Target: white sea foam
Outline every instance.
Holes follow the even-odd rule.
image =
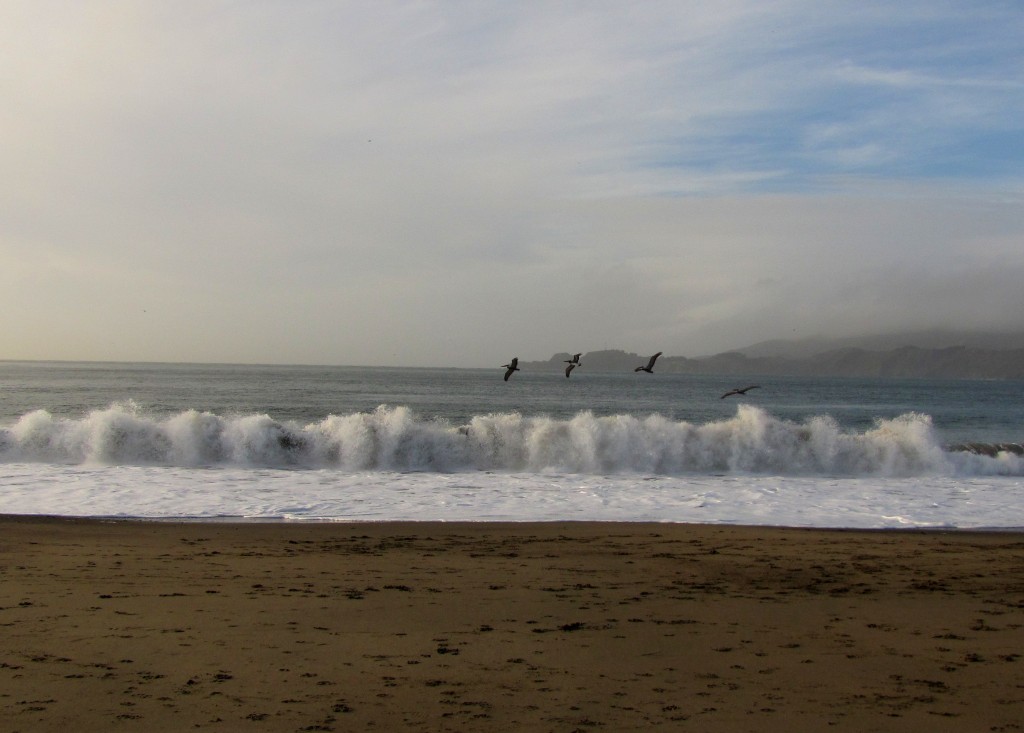
[[[974,478],[801,477],[769,475],[721,475],[663,476],[643,474],[592,475],[554,472],[527,473],[478,471],[451,473],[221,467],[201,469],[149,466],[59,465],[35,463],[0,465],[0,514],[34,514],[76,516],[215,519],[238,518],[284,521],[586,521],[641,521],[863,528],[1024,528],[1024,479],[1002,476]]]
[[[76,419],[58,418],[43,410],[31,412],[0,432],[0,461],[7,463],[37,462],[50,464],[331,469],[348,471],[451,472],[482,470],[535,473],[552,471],[606,475],[638,473],[670,476],[723,473],[798,476],[877,476],[882,477],[1024,475],[1024,458],[1005,451],[992,456],[947,451],[941,446],[928,415],[909,413],[890,420],[878,420],[872,429],[861,432],[844,431],[832,417],[818,416],[799,423],[779,419],[759,408],[742,404],[730,419],[698,425],[653,414],[645,417],[629,415],[598,416],[584,411],[568,420],[506,413],[475,416],[466,426],[454,426],[444,421],[419,419],[408,408],[382,406],[371,412],[335,415],[307,424],[277,421],[267,415],[222,416],[190,410],[166,418],[147,415],[133,403],[125,401]]]
[[[247,517],[280,520],[584,520],[696,522],[835,527],[1024,527],[1024,460],[1010,451],[981,455],[943,449],[927,415],[906,414],[861,432],[846,431],[825,415],[794,424],[744,404],[730,419],[698,425],[659,416],[616,415],[600,417],[584,411],[567,420],[507,413],[480,415],[461,426],[419,418],[403,407],[332,416],[309,424],[277,421],[266,415],[222,416],[193,410],[155,418],[128,401],[74,420],[35,410],[0,431],[0,513],[169,518]]]

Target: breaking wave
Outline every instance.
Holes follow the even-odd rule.
[[[406,407],[381,406],[372,412],[330,416],[311,424],[273,420],[269,415],[224,416],[191,410],[167,417],[147,416],[131,401],[93,412],[80,419],[57,418],[42,409],[26,414],[10,427],[0,428],[0,461],[68,464],[157,465],[181,467],[234,466],[288,468],[334,468],[351,471],[450,472],[473,470],[529,472],[554,471],[594,474],[642,473],[664,475],[720,473],[743,473],[785,475],[899,476],[940,475],[1024,475],[1024,456],[1006,446],[947,449],[938,441],[930,416],[913,413],[877,422],[873,428],[860,433],[845,431],[829,416],[818,416],[800,423],[782,420],[756,407],[740,404],[733,418],[698,425],[654,415],[643,417],[628,415],[598,416],[584,411],[567,420],[507,413],[479,415],[463,426],[419,418]]]

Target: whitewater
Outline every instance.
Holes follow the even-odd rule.
[[[194,409],[158,411],[127,399],[76,417],[36,408],[0,427],[0,513],[168,519],[303,521],[523,521],[582,520],[729,523],[816,527],[885,528],[1024,528],[1024,459],[1017,451],[990,448],[986,454],[952,448],[927,413],[908,412],[873,420],[869,428],[852,429],[830,414],[808,415],[798,420],[783,418],[762,407],[744,403],[728,405],[731,415],[697,423],[655,412],[644,414],[578,412],[562,417],[506,411],[475,414],[464,420],[422,415],[402,404],[309,419],[277,419],[266,413],[221,414]]]

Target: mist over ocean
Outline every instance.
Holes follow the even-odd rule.
[[[414,369],[342,367],[0,362],[0,513],[169,518],[240,518],[274,520],[627,520],[861,527],[1024,527],[1024,457],[996,445],[1024,441],[1024,382],[763,377],[754,379],[668,374],[588,373],[585,363],[571,375],[520,371],[504,383],[501,369]],[[761,386],[744,396],[719,398],[726,390],[753,382]],[[985,443],[985,454],[950,448]]]

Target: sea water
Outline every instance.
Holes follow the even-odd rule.
[[[342,367],[0,362],[0,513],[80,516],[298,521],[469,520],[586,520],[690,522],[829,527],[1023,528],[1024,524],[1024,456],[992,446],[1024,440],[1024,382],[696,376],[661,373],[588,373],[585,363],[568,379],[560,372],[519,371],[506,383],[501,369],[414,369]],[[744,396],[720,398],[728,388],[759,384]],[[955,449],[969,443],[987,444],[986,455]]]

